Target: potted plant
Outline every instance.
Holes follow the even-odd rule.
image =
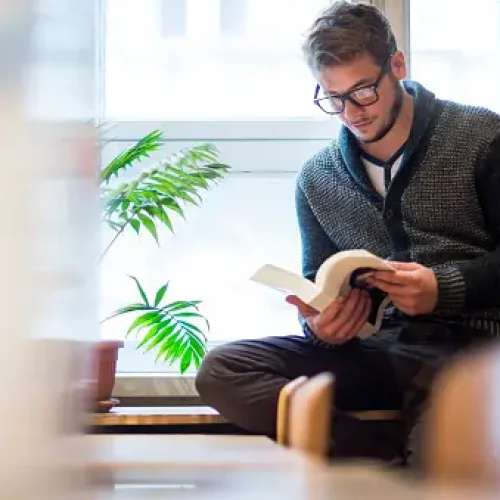
[[[119,182],[120,175],[137,163],[149,158],[150,154],[162,148],[164,141],[163,133],[154,130],[117,156],[101,171],[100,186],[102,209],[102,222],[113,230],[113,235],[100,257],[102,261],[121,235],[128,231],[134,231],[137,235],[153,237],[159,245],[158,228],[162,226],[173,232],[172,216],[176,214],[185,218],[184,210],[187,205],[197,205],[202,201],[201,192],[207,190],[228,172],[229,167],[219,162],[217,149],[212,144],[202,144],[178,151],[150,167],[142,169],[131,181]],[[134,317],[125,335],[136,334],[142,336],[137,348],[156,351],[156,360],[170,363],[179,362],[181,374],[192,366],[198,367],[206,352],[206,333],[209,329],[209,322],[199,311],[199,301],[191,300],[168,301],[168,280],[152,295],[148,295],[137,277],[131,276],[138,293],[138,301],[123,305],[103,321],[107,321],[117,316],[132,314]],[[101,341],[99,345],[98,364],[98,401],[109,401],[113,389],[118,351],[124,344],[120,341]]]

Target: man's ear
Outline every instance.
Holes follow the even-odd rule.
[[[407,77],[407,70],[406,59],[404,54],[401,50],[397,50],[392,57],[391,62],[391,68],[394,75],[397,79],[401,80]]]

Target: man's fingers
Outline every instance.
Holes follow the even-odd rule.
[[[393,262],[389,261],[388,263],[398,271],[415,271],[421,269],[422,267],[421,265],[415,262]]]
[[[377,288],[389,294],[399,294],[404,293],[404,290],[407,289],[407,286],[399,284],[388,283],[384,281],[374,278],[372,278],[369,283],[373,287]]]
[[[339,328],[334,338],[338,341],[344,342],[352,338],[359,331],[360,325],[364,324],[365,320],[364,318],[366,310],[371,303],[368,293],[366,291],[358,290],[354,293],[356,300],[353,308],[342,312],[341,317],[339,314],[339,323],[342,319],[343,323]]]
[[[359,307],[362,297],[362,291],[358,289],[353,289],[350,293],[334,320],[326,324],[330,333],[337,338],[342,338],[349,329],[352,319]]]
[[[418,297],[418,290],[413,288],[408,287],[398,291],[390,293],[389,294],[391,301],[411,301],[415,300],[415,297]]]
[[[376,271],[371,277],[367,279],[368,284],[373,281],[383,283],[397,285],[402,285],[402,286],[414,283],[416,277],[413,272],[405,271]]]
[[[309,307],[304,302],[295,295],[289,295],[287,296],[286,297],[286,302],[297,307],[305,307],[303,306]]]
[[[286,301],[290,304],[296,306],[300,314],[304,317],[309,317],[318,314],[318,311],[311,307],[296,296],[294,295],[290,295],[286,297]]]
[[[340,297],[339,297],[328,306],[321,314],[318,320],[317,324],[318,328],[323,328],[329,325],[336,320],[337,317],[344,307],[347,302],[348,301]]]
[[[394,297],[396,298],[391,298],[393,305],[397,308],[401,310],[406,310],[413,309],[416,303],[416,301],[410,297]]]

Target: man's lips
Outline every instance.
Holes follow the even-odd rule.
[[[358,130],[361,129],[365,128],[370,125],[373,121],[374,120],[367,120],[365,121],[354,123],[351,124],[351,127]]]

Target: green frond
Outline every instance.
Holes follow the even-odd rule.
[[[162,131],[154,130],[141,139],[131,147],[121,153],[108,164],[101,172],[101,184],[108,184],[112,176],[118,176],[121,171],[131,167],[135,163],[149,157],[151,153],[161,148],[164,141]]]
[[[186,148],[168,156],[154,166],[144,169],[133,179],[112,188],[102,187],[101,194],[104,215],[103,221],[118,234],[130,225],[137,234],[142,226],[158,242],[158,226],[162,225],[172,232],[174,231],[172,215],[184,216],[184,205],[200,205],[203,199],[202,194],[223,178],[229,170],[229,166],[218,162],[218,151],[212,144],[201,144],[190,148]],[[141,152],[140,144],[152,144],[145,138],[140,141],[134,153],[130,154],[125,153],[122,159],[109,165],[119,164],[122,160],[126,163]],[[145,137],[153,137],[153,143],[156,149],[159,132],[154,132]],[[120,171],[110,168],[104,171],[108,177],[114,172]]]
[[[151,305],[142,286],[136,278],[132,277],[144,303],[135,303],[121,308],[114,312],[110,318],[133,312],[142,313],[132,321],[128,329],[127,335],[133,334],[141,336],[138,348],[156,352],[156,360],[171,364],[179,361],[181,373],[185,373],[191,366],[198,367],[206,353],[206,337],[204,329],[208,331],[209,325],[207,320],[198,310],[199,301],[175,301],[170,303],[162,304],[168,291],[168,283],[159,288],[155,294],[154,305]]]

